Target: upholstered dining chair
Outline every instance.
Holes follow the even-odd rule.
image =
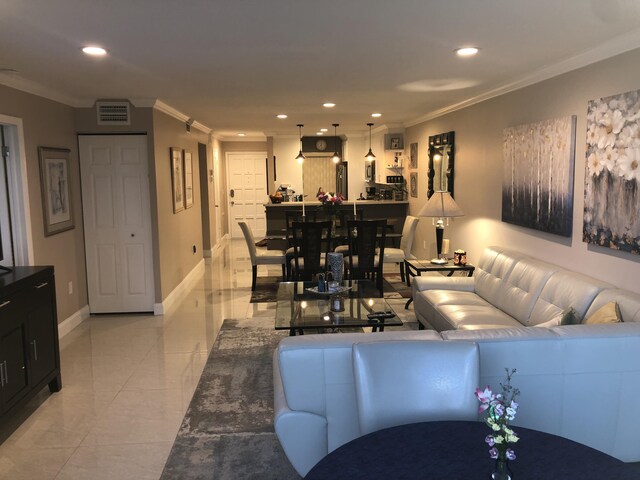
[[[417,422],[449,420],[478,420],[478,404],[474,393],[479,384],[479,355],[477,343],[466,342],[426,340],[416,341],[408,340],[367,343],[357,343],[352,346],[352,357],[358,419],[362,435],[394,426]]]
[[[402,235],[399,248],[386,248],[384,254],[384,263],[400,263],[400,273],[402,281],[405,281],[406,273],[404,259],[413,259],[415,258],[411,253],[412,246],[419,218],[411,216],[407,216],[402,231]]]
[[[294,210],[285,210],[285,224],[286,226],[285,235],[287,242],[287,250],[285,251],[286,259],[286,269],[287,279],[291,278],[292,260],[294,256],[293,238],[293,222],[316,222],[316,211],[307,211],[304,216],[301,208]]]
[[[255,245],[255,240],[250,226],[242,221],[238,223],[243,233],[250,255],[252,266],[252,285],[251,290],[254,291],[256,287],[257,275],[257,265],[275,265],[282,264],[282,269],[283,281],[286,281],[285,260],[286,262],[285,252],[273,250],[258,250]]]
[[[348,250],[346,266],[348,270],[347,277],[352,280],[361,279],[368,279],[375,282],[382,298],[383,294],[383,264],[385,252],[386,230],[386,219],[380,220],[352,220],[347,223],[347,244]]]
[[[293,259],[289,261],[293,264],[291,279],[298,281],[308,281],[312,280],[314,276],[325,271],[325,262],[331,240],[332,223],[329,221],[321,222],[293,222]]]

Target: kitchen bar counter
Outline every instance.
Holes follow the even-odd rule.
[[[355,201],[357,210],[363,210],[363,219],[387,219],[387,224],[391,226],[387,233],[401,234],[408,208],[408,201],[376,200]],[[286,228],[285,211],[302,211],[302,202],[284,202],[279,204],[265,203],[267,227],[267,249],[286,250],[286,243],[282,238]],[[313,211],[321,208],[321,203],[317,201],[308,202],[304,201],[305,211]],[[343,201],[340,210],[353,211],[353,201]]]

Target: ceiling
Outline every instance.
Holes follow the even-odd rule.
[[[390,126],[409,125],[441,113],[632,49],[640,47],[640,0],[393,0],[189,0],[185,1],[147,0],[0,0],[0,69],[12,69],[18,72],[0,71],[0,82],[77,106],[91,106],[96,99],[157,99],[224,137],[234,137],[241,131],[249,136],[297,134],[296,123],[305,123],[303,133],[308,135],[339,122],[338,133],[367,131],[366,122]],[[108,56],[94,59],[81,53],[81,46],[98,44],[108,50]],[[482,48],[474,58],[457,58],[453,49],[470,45]],[[338,104],[331,110],[321,106],[328,100]],[[281,121],[274,116],[285,112],[289,117]],[[371,119],[372,112],[382,112],[382,118]]]

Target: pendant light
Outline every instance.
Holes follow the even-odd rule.
[[[303,163],[306,157],[303,154],[302,147],[302,143],[301,128],[305,125],[301,124],[297,124],[297,126],[299,130],[300,150],[298,155],[296,159],[299,164]]]
[[[368,127],[369,127],[370,147],[368,152],[366,156],[365,157],[367,161],[373,161],[375,158],[375,156],[372,151],[371,146],[371,127],[375,124],[371,123],[367,123]]]
[[[337,148],[337,132],[336,134],[338,124],[335,123],[331,125],[335,126],[334,127],[334,147],[335,151],[332,158],[333,163],[339,163],[341,160],[341,158]]]

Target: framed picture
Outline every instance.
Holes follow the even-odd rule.
[[[418,197],[418,173],[416,172],[410,172],[410,187],[409,185],[410,196],[416,198]]]
[[[44,230],[45,236],[53,235],[74,228],[71,199],[70,168],[70,149],[43,147],[38,147],[39,155],[41,184],[43,208]]]
[[[390,149],[399,149],[400,147],[400,138],[398,137],[391,137],[390,140]]]
[[[417,169],[418,167],[418,143],[411,143],[410,146],[410,168],[413,169]]]
[[[184,209],[184,174],[182,152],[180,148],[170,147],[171,165],[172,190],[173,210],[175,214]]]
[[[185,150],[184,153],[184,194],[185,202],[184,204],[186,209],[192,207],[194,202],[193,187],[192,153]]]

